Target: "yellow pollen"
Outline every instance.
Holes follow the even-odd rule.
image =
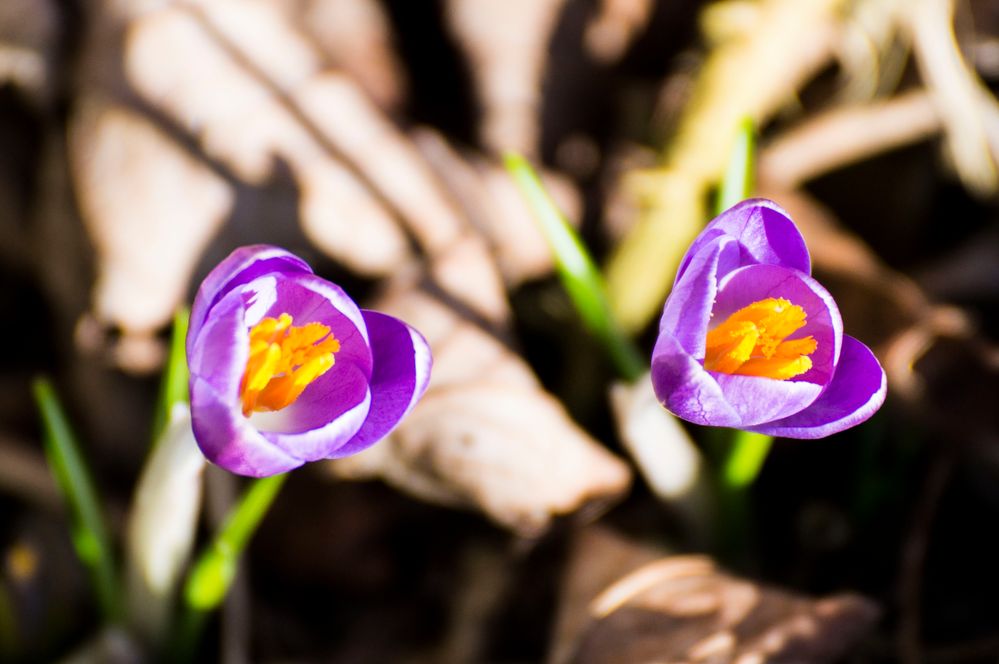
[[[785,339],[806,324],[806,314],[802,308],[783,298],[768,298],[751,304],[735,312],[706,335],[705,369],[723,373],[754,376],[785,380],[803,374],[813,366],[810,356],[817,349],[817,343],[812,336],[791,340]]]
[[[326,325],[314,322],[301,326],[292,326],[293,320],[289,314],[283,313],[277,318],[266,317],[249,330],[250,351],[241,385],[242,410],[245,417],[256,411],[277,411],[295,402],[308,385],[328,371],[335,364],[334,354],[340,350],[340,344]]]

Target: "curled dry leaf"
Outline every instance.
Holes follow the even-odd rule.
[[[377,307],[405,320],[425,333],[434,354],[435,364],[431,385],[421,402],[388,439],[360,454],[330,463],[335,475],[359,479],[378,476],[405,491],[437,503],[481,509],[488,517],[524,536],[538,535],[553,518],[589,506],[597,507],[623,494],[630,482],[629,468],[576,426],[559,403],[545,392],[522,360],[489,335],[428,294],[413,290],[391,295]]]
[[[405,261],[409,253],[405,236],[359,172],[344,165],[333,153],[332,140],[315,122],[316,118],[295,101],[303,96],[315,103],[322,99],[344,101],[348,114],[359,106],[334,74],[324,80],[317,77],[318,57],[280,15],[263,4],[222,2],[204,6],[205,11],[175,6],[143,16],[130,30],[124,62],[131,82],[143,97],[191,134],[209,159],[220,161],[239,179],[258,186],[272,177],[279,161],[285,163],[301,188],[300,215],[305,233],[323,250],[361,274],[381,274]],[[341,115],[323,125],[353,126],[354,117]],[[322,114],[335,115],[336,107],[321,109]],[[316,89],[302,89],[314,83]]]
[[[843,594],[821,599],[812,599],[729,575],[704,556],[662,556],[655,551],[630,543],[605,530],[587,529],[577,538],[568,570],[550,664],[614,662],[620,664],[647,662],[794,662],[801,664],[838,661],[875,623],[879,611],[870,601],[855,595]]]
[[[897,95],[891,99],[863,104],[841,106],[817,115],[793,129],[785,132],[768,144],[761,154],[758,168],[760,181],[774,188],[792,189],[827,172],[890,150],[926,139],[940,130],[940,120],[929,94],[922,89]]]

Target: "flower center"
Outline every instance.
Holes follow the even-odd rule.
[[[806,314],[802,308],[783,298],[767,298],[753,303],[735,312],[707,334],[704,367],[709,370],[723,373],[754,376],[785,380],[805,373],[813,366],[809,356],[817,349],[817,343],[812,336],[790,340],[785,339],[806,324]]]
[[[315,322],[300,326],[292,326],[293,317],[283,312],[278,318],[266,317],[249,330],[250,353],[240,387],[243,415],[248,416],[255,411],[276,411],[294,403],[307,386],[331,368],[335,363],[334,354],[340,350],[340,344],[326,325]]]

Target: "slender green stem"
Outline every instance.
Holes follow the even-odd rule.
[[[58,485],[70,507],[72,536],[76,553],[87,568],[105,620],[115,622],[121,617],[119,583],[107,529],[102,514],[96,491],[78,444],[53,387],[47,378],[40,377],[33,380],[32,389],[43,425],[45,453]]]
[[[269,509],[286,479],[287,473],[254,480],[230,512],[213,540],[200,555],[188,576],[184,589],[184,611],[179,628],[179,651],[186,656],[194,653],[205,617],[222,603],[236,574],[239,559],[252,536]]]
[[[153,433],[153,441],[158,440],[169,420],[171,410],[174,404],[188,401],[188,371],[185,347],[186,338],[189,322],[190,311],[185,307],[175,312],[169,352],[160,387],[156,410],[154,414]]]
[[[564,286],[587,328],[602,342],[620,374],[630,381],[636,380],[644,373],[647,363],[632,341],[624,333],[614,319],[607,298],[602,276],[575,230],[569,225],[543,186],[537,175],[526,159],[519,154],[509,153],[504,156],[505,166],[532,210],[554,254],[557,271]]]
[[[215,609],[222,602],[235,574],[238,561],[249,540],[265,515],[287,477],[286,473],[255,480],[229,514],[213,541],[202,553],[196,562],[187,580],[184,593],[185,603],[190,607],[204,611]]]
[[[716,215],[733,206],[737,203],[751,196],[754,189],[754,166],[755,132],[754,124],[751,118],[747,117],[740,122],[735,141],[724,178],[718,192],[715,211]]]
[[[732,489],[744,489],[751,485],[761,470],[774,439],[767,435],[743,431],[736,431],[731,442],[729,451],[721,471],[726,486]]]

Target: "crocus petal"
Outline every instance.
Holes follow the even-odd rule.
[[[717,381],[705,370],[700,362],[689,354],[669,331],[661,331],[652,355],[651,377],[654,389],[659,400],[668,410],[685,420],[698,424],[735,427],[740,425],[742,419],[725,397]]]
[[[234,409],[230,395],[220,394],[210,382],[200,377],[193,376],[190,385],[192,409],[192,425],[197,443],[208,460],[232,472],[253,477],[263,477],[288,471],[303,464],[304,460],[291,455],[265,438],[238,409]]]
[[[233,409],[240,408],[240,386],[249,354],[249,345],[245,321],[246,311],[246,301],[253,296],[238,290],[226,296],[212,310],[211,315],[196,335],[188,334],[188,364],[193,386],[193,379],[200,379],[211,385],[216,393],[228,399]],[[197,425],[200,404],[196,394],[192,389],[191,399],[192,417]]]
[[[693,357],[667,332],[661,332],[653,353],[651,375],[654,389],[661,403],[669,410],[683,419],[699,424],[742,428],[783,417],[809,406],[821,393],[823,387],[807,382],[781,381],[758,377],[731,375],[706,371],[699,360]]]
[[[872,416],[881,406],[885,398],[887,385],[884,371],[871,351],[864,344],[848,335],[844,335],[841,355],[832,381],[818,399],[809,407],[789,417],[752,428],[752,430],[770,435],[806,439],[821,438],[857,425]]]
[[[687,271],[677,283],[665,305],[660,322],[660,330],[667,330],[689,354],[697,358],[703,358],[705,354],[705,343],[707,331],[717,290],[717,274],[720,262],[726,257],[738,252],[736,243],[729,238],[720,237],[706,245],[691,259]]]
[[[190,396],[193,428],[198,445],[208,460],[239,474],[259,477],[284,472],[302,464],[303,460],[274,446],[242,415],[239,388],[249,352],[245,322],[246,300],[253,292],[232,291],[212,308],[211,315],[195,337],[189,337]]]
[[[310,461],[327,458],[353,438],[360,429],[370,412],[372,397],[366,378],[353,364],[329,371],[336,376],[327,383],[340,388],[343,396],[334,395],[334,399],[327,400],[317,399],[313,404],[297,402],[288,408],[273,414],[279,419],[286,410],[291,421],[279,431],[263,431],[262,436],[286,453]],[[303,411],[314,419],[327,420],[322,426],[303,431],[293,430],[295,418],[301,418]],[[256,415],[249,420],[256,427]]]
[[[821,395],[823,386],[806,381],[778,380],[753,376],[736,375],[708,372],[717,382],[720,387],[723,397],[738,415],[739,423],[735,425],[725,425],[744,428],[784,417],[798,412],[812,404]]]
[[[753,264],[771,264],[793,269],[810,274],[810,259],[807,248],[799,231],[785,211],[774,202],[764,199],[748,199],[727,210],[710,222],[692,244],[682,262],[678,272],[677,281],[683,275],[691,258],[707,243],[721,236],[731,237],[738,241],[742,254],[738,264],[723,264],[718,276],[724,276],[728,269]]]
[[[806,324],[789,338],[814,337],[819,344],[810,358],[814,366],[807,372],[793,380],[825,385],[831,379],[840,353],[843,333],[842,318],[831,294],[814,279],[800,271],[773,265],[753,265],[735,270],[721,281],[713,312],[714,320],[720,322],[725,320],[733,313],[751,303],[768,298],[785,298],[805,311],[807,318]]]
[[[359,308],[340,288],[312,274],[306,274],[277,279],[275,289],[275,298],[268,308],[260,313],[259,319],[247,316],[246,324],[250,328],[265,316],[276,317],[283,313],[290,314],[297,324],[308,322],[319,322],[329,327],[331,332],[340,343],[340,349],[336,354],[335,360],[337,364],[350,363],[359,367],[366,376],[370,376],[372,363],[367,331]],[[251,282],[247,287],[254,286],[258,282]]]
[[[253,245],[237,249],[212,270],[202,283],[194,300],[190,317],[190,329],[196,333],[205,320],[208,311],[230,291],[263,275],[274,272],[285,274],[312,273],[311,268],[301,259],[281,248],[268,245]],[[192,349],[188,346],[189,354]]]
[[[432,361],[429,346],[423,337],[417,331],[398,319],[378,312],[363,310],[363,314],[369,335],[374,362],[370,385],[372,397],[371,408],[366,419],[358,432],[352,439],[328,457],[335,458],[351,455],[364,449],[387,435],[413,407],[425,391],[429,382]]]

